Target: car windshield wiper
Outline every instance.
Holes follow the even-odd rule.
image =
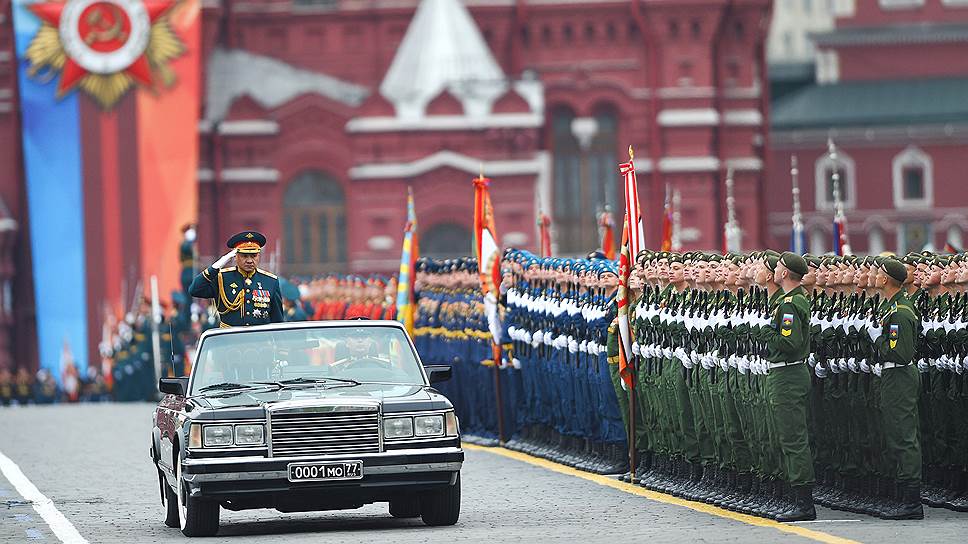
[[[308,385],[325,384],[329,382],[334,382],[346,384],[354,386],[360,385],[360,382],[351,379],[333,378],[329,377],[317,378],[298,377],[274,382],[257,382],[269,385],[278,385],[282,387],[297,385]]]
[[[263,388],[267,385],[279,385],[274,382],[264,383],[258,382],[247,384],[242,384],[231,382],[222,382],[213,384],[200,388],[197,392],[202,393],[218,391],[227,391],[244,390],[258,388]]]

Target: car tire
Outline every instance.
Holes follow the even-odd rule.
[[[460,473],[458,472],[454,484],[442,489],[424,493],[420,499],[420,514],[424,523],[429,526],[444,526],[453,525],[458,521],[460,513],[461,491]]]
[[[208,501],[190,497],[185,489],[181,475],[181,461],[176,460],[176,480],[178,484],[176,495],[178,503],[179,525],[183,534],[188,537],[205,536],[213,536],[217,534],[219,527],[220,506],[218,502]]]
[[[421,503],[419,497],[414,496],[389,501],[389,514],[395,518],[415,518],[421,516]]]
[[[168,484],[160,468],[158,473],[162,494],[162,503],[165,510],[165,518],[164,522],[167,527],[172,528],[180,528],[179,515],[179,510],[177,496]]]

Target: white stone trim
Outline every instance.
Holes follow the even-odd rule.
[[[819,84],[829,84],[838,82],[840,77],[839,52],[834,49],[818,49],[816,53],[816,79]]]
[[[699,87],[683,86],[681,87],[665,87],[661,88],[657,91],[657,95],[661,98],[711,98],[716,96],[716,89],[713,87]]]
[[[921,149],[912,145],[897,154],[892,161],[893,198],[895,207],[899,209],[920,208],[930,208],[933,204],[933,159]],[[915,166],[923,168],[923,182],[924,198],[918,199],[905,199],[903,193],[903,174],[904,168],[909,166]]]
[[[358,165],[349,170],[350,179],[373,179],[404,178],[418,176],[444,166],[451,167],[475,175],[479,174],[482,164],[485,172],[491,176],[497,176],[531,174],[540,174],[542,166],[542,162],[539,156],[529,160],[483,161],[479,159],[448,150],[444,150],[408,163],[387,163]]]
[[[878,0],[879,8],[886,10],[903,10],[916,8],[924,6],[925,0]]]
[[[731,168],[735,171],[761,171],[763,168],[763,161],[758,157],[741,157],[737,158],[725,159],[725,165],[727,168]]]
[[[657,118],[660,126],[670,127],[714,126],[718,124],[720,119],[720,115],[715,109],[709,108],[696,108],[692,109],[667,109],[660,111]]]
[[[214,123],[210,120],[204,119],[198,120],[197,130],[201,133],[207,133],[211,132]]]
[[[199,182],[211,182],[214,178],[214,173],[212,169],[206,168],[199,168],[197,172],[197,178]]]
[[[725,125],[748,126],[760,126],[763,122],[763,117],[761,112],[756,109],[748,108],[750,109],[741,109],[725,110],[723,113],[723,121]]]
[[[856,207],[856,168],[854,160],[842,149],[837,148],[837,164],[841,165],[845,173],[841,180],[841,186],[846,188],[848,198],[844,200],[844,209],[852,209]],[[826,180],[825,173],[828,167],[834,166],[829,155],[825,153],[815,161],[815,210],[834,210],[834,202],[826,200]]]
[[[371,237],[367,241],[367,247],[373,251],[387,251],[394,248],[394,239],[385,235],[379,235]]]
[[[840,18],[853,17],[856,12],[856,0],[834,0],[834,16]]]
[[[666,157],[659,160],[659,170],[664,173],[687,172],[704,172],[717,171],[720,166],[720,161],[716,157],[708,156],[702,156],[698,157]]]
[[[279,133],[279,125],[276,121],[268,120],[237,120],[233,121],[223,121],[218,124],[218,132],[221,135],[236,136],[247,136],[274,135]]]
[[[942,4],[946,6],[957,7],[968,7],[968,0],[942,0]]]
[[[388,116],[360,117],[349,120],[345,126],[348,133],[360,133],[414,131],[440,131],[481,130],[493,128],[539,128],[543,126],[544,120],[543,114],[527,113],[499,113],[481,117],[472,117],[460,115],[427,116],[419,118],[403,118]]]
[[[276,182],[280,179],[280,174],[278,170],[273,168],[259,167],[242,167],[238,168],[227,168],[222,170],[221,175],[221,179],[226,182]]]

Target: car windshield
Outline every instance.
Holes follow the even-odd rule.
[[[389,326],[369,325],[286,329],[267,331],[241,331],[234,333],[213,335],[203,339],[193,368],[191,394],[218,392],[274,382],[293,387],[319,384],[349,387],[358,383],[425,384],[418,360],[403,330]]]

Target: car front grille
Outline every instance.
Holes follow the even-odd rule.
[[[270,443],[270,456],[277,457],[331,455],[350,455],[362,453],[377,453],[381,452],[380,419],[379,410],[374,406],[328,406],[304,407],[294,409],[269,409]]]

